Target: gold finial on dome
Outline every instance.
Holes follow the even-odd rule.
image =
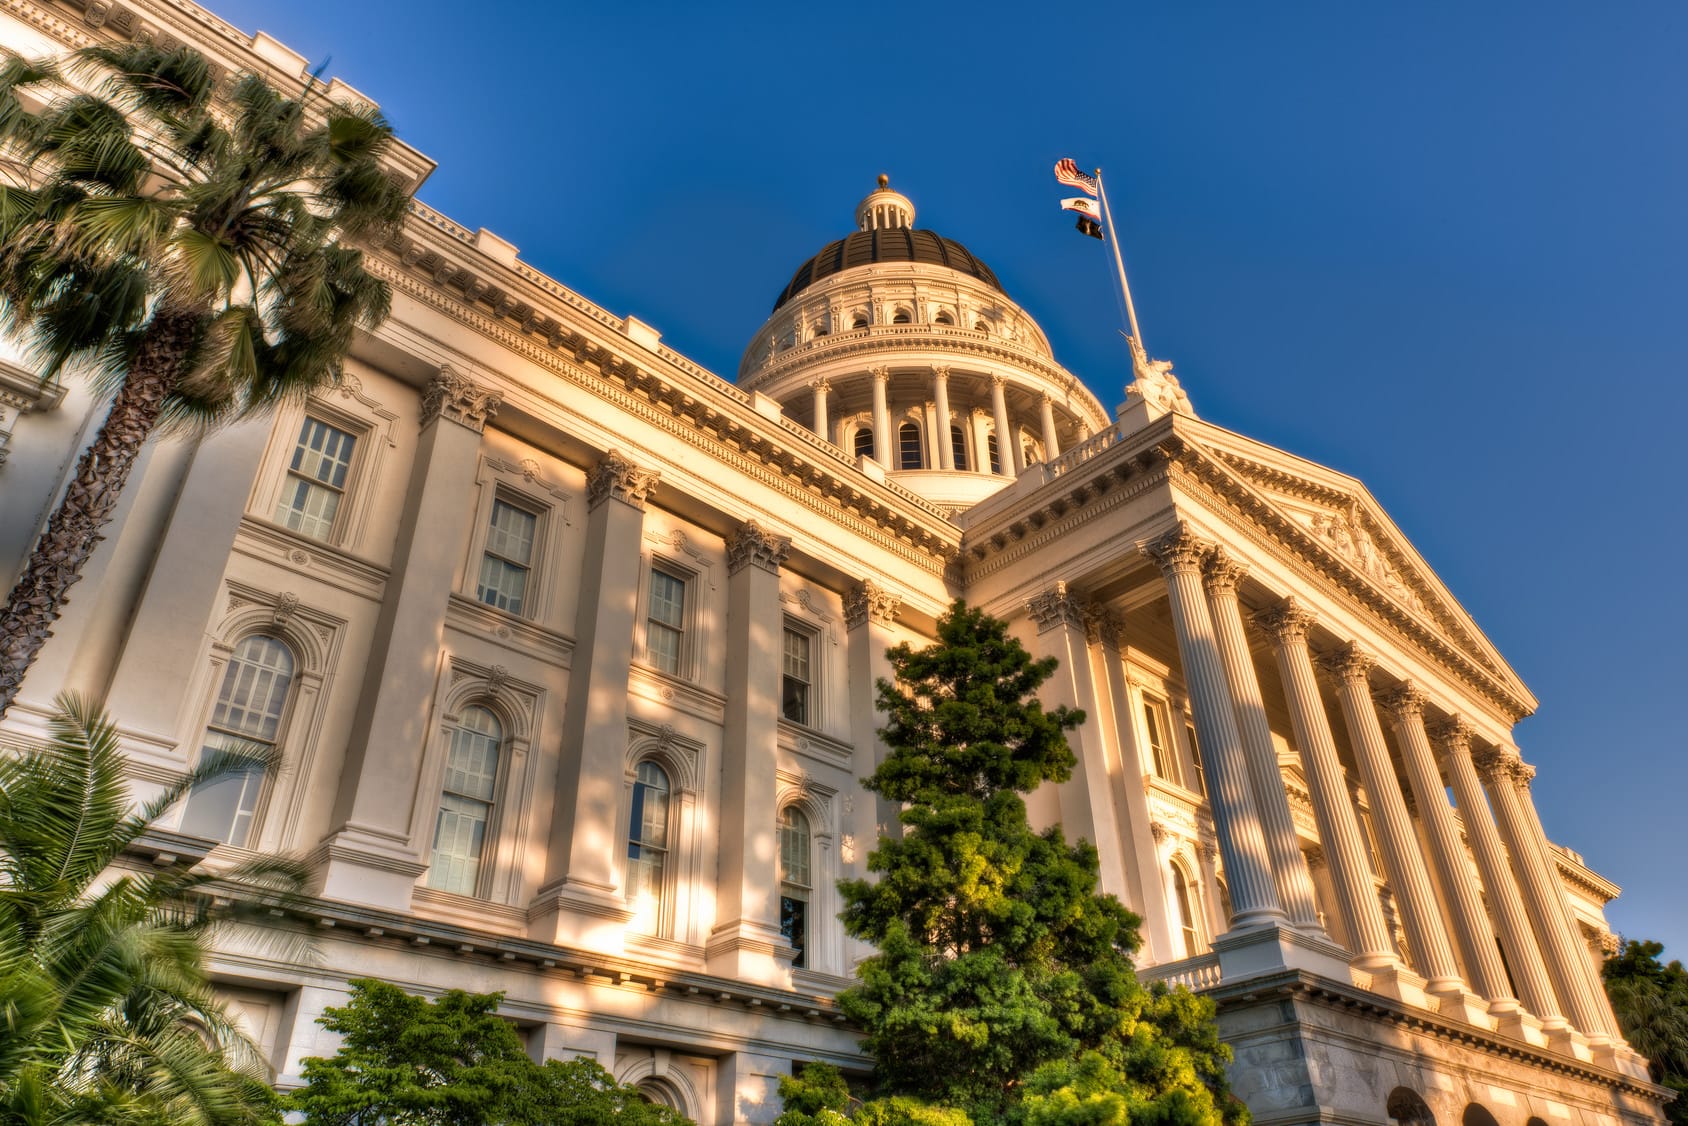
[[[912,228],[914,224],[914,207],[907,197],[889,188],[889,175],[881,173],[878,177],[878,187],[860,202],[856,210],[856,218],[859,231],[906,228]]]

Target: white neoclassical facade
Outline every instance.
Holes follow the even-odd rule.
[[[872,699],[890,644],[921,641],[956,596],[1007,619],[1029,648],[1061,660],[1047,697],[1085,710],[1072,780],[1032,795],[1033,817],[1097,844],[1104,886],[1143,917],[1141,972],[1213,995],[1235,1055],[1234,1085],[1262,1123],[1602,1126],[1659,1121],[1659,1093],[1619,1034],[1598,980],[1611,885],[1543,833],[1513,729],[1537,702],[1357,480],[1200,420],[1166,364],[1139,361],[1124,404],[1111,412],[1055,360],[1048,338],[965,246],[916,226],[913,204],[881,179],[846,234],[798,267],[729,383],[668,348],[650,325],[610,313],[524,263],[513,245],[416,204],[402,233],[371,255],[395,294],[392,319],[358,345],[339,386],[199,441],[155,441],[0,736],[12,748],[42,740],[55,693],[68,688],[101,698],[121,727],[138,791],[172,778],[228,738],[278,746],[287,767],[195,792],[132,862],[220,866],[255,852],[294,852],[316,873],[309,909],[275,921],[312,939],[305,961],[229,940],[214,970],[284,1086],[298,1082],[299,1059],[334,1047],[314,1019],[362,975],[418,990],[499,990],[536,1056],[585,1054],[704,1124],[770,1121],[778,1078],[804,1059],[865,1066],[832,1000],[862,952],[838,927],[835,880],[856,875],[894,815],[858,785],[882,753]],[[0,578],[10,583],[100,411],[80,383],[44,386],[15,355],[0,363]],[[218,63],[298,87],[306,62],[268,37],[241,34],[185,0],[14,0],[0,16],[0,43],[31,54],[143,33],[195,43]],[[407,151],[396,166],[418,184],[432,165]]]

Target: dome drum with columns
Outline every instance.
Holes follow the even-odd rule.
[[[960,244],[913,226],[914,206],[881,176],[880,186],[857,206],[858,232],[830,245],[802,265],[776,303],[773,315],[752,340],[740,365],[740,386],[773,397],[788,416],[851,455],[870,458],[901,484],[951,511],[969,507],[1000,489],[1028,466],[1051,460],[1110,425],[1107,412],[1079,380],[1056,363],[1046,337],[1033,320],[1007,297],[994,273]]]
[[[1082,709],[1072,779],[1029,795],[1029,816],[1096,846],[1102,886],[1143,919],[1137,973],[1212,997],[1238,1092],[1262,1126],[1405,1122],[1463,1126],[1656,1126],[1664,1094],[1620,1035],[1598,984],[1612,886],[1548,836],[1535,810],[1517,727],[1537,701],[1359,481],[1196,418],[1168,364],[1139,354],[1117,419],[1055,359],[1045,336],[971,251],[915,226],[913,206],[884,182],[859,205],[856,231],[805,262],[747,348],[736,387],[668,347],[653,326],[609,312],[522,262],[514,246],[420,206],[367,259],[398,295],[390,320],[358,342],[337,385],[221,432],[149,442],[101,546],[0,729],[7,748],[43,742],[58,690],[98,697],[116,718],[138,796],[191,768],[234,713],[253,714],[285,769],[231,794],[190,796],[122,863],[229,865],[258,851],[287,852],[311,866],[314,890],[272,924],[313,944],[312,960],[220,936],[210,960],[217,987],[289,1088],[303,1060],[335,1049],[316,1018],[368,975],[420,992],[494,989],[538,1057],[588,1056],[704,1126],[766,1126],[779,1114],[778,1079],[809,1059],[865,1072],[859,1037],[834,1004],[866,949],[842,932],[836,896],[897,817],[859,784],[885,756],[875,698],[892,645],[924,645],[956,597],[995,613],[1033,653],[1059,661],[1043,698]],[[102,403],[74,383],[0,415],[0,578],[14,575]],[[123,0],[134,21],[17,0],[0,13],[0,43],[36,53],[149,28],[305,90],[308,63],[264,35],[246,37],[183,0]],[[304,452],[338,451],[331,482],[298,471]],[[400,151],[412,183],[431,167],[420,153]]]

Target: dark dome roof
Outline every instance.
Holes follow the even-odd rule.
[[[773,306],[775,312],[795,295],[823,278],[855,267],[885,262],[912,262],[947,267],[972,276],[1001,292],[1005,291],[992,270],[960,244],[929,230],[896,227],[857,232],[829,244],[799,267]]]

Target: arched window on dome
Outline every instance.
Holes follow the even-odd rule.
[[[427,882],[430,887],[463,895],[475,895],[479,889],[484,851],[490,833],[504,733],[498,718],[484,706],[465,707],[457,725],[452,730]]]
[[[869,325],[869,320],[865,314],[858,313],[852,320],[851,329],[866,329]]]
[[[946,310],[939,310],[933,318],[935,324],[953,326],[955,323],[953,316]]]
[[[895,312],[892,319],[892,324],[911,324],[913,319],[912,311],[905,307],[900,307]]]
[[[905,470],[917,470],[923,468],[923,455],[920,431],[918,425],[912,422],[904,422],[899,429],[899,468]]]
[[[955,470],[966,470],[968,466],[967,450],[964,432],[960,426],[950,426],[950,438],[952,450],[953,463]]]
[[[293,651],[280,638],[256,633],[239,642],[228,662],[212,715],[202,742],[202,755],[225,751],[236,751],[255,746],[267,751],[278,744],[296,666]],[[266,774],[260,767],[230,772],[194,787],[187,799],[180,828],[181,833],[237,846],[248,844]]]
[[[981,319],[976,321],[974,327],[975,330],[981,332],[988,332],[989,328],[987,322]]]
[[[856,429],[853,439],[853,450],[854,456],[872,458],[875,452],[874,432],[871,427],[861,426]]]

